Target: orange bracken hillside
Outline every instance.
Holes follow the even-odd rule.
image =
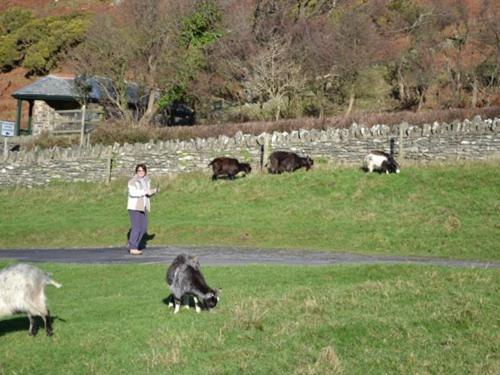
[[[112,1],[82,0],[0,0],[0,13],[11,7],[20,7],[31,10],[38,16],[45,16],[65,14],[76,12],[90,12],[94,13],[101,12],[105,12],[110,9]],[[15,91],[39,79],[41,77],[25,78],[26,70],[23,68],[18,68],[6,73],[0,73],[0,120],[5,120],[14,121],[16,114],[16,100],[10,95]],[[69,73],[68,69],[62,66],[50,73],[59,74]],[[27,105],[24,105],[23,111],[27,112]]]
[[[86,0],[2,0],[0,3],[0,12],[2,12],[9,8],[17,6],[23,8],[31,10],[39,16],[57,15],[75,12],[97,12],[101,13],[107,11],[112,5],[112,1]]]

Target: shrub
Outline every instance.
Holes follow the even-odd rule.
[[[0,14],[0,35],[8,34],[14,32],[33,20],[33,14],[28,10],[17,7],[12,7],[14,8],[7,9],[4,13]]]
[[[81,41],[86,31],[88,24],[88,16],[78,15],[48,17],[41,19],[35,19],[22,12],[16,19],[16,14],[9,13],[6,21],[1,26],[5,35],[0,36],[0,71],[9,71],[18,65],[22,65],[29,70],[29,74],[45,74],[56,66],[60,55],[67,48],[73,46]],[[10,30],[7,34],[5,30]]]
[[[362,113],[353,115],[349,117],[342,116],[326,117],[322,119],[310,118],[285,119],[272,122],[268,121],[226,124],[165,127],[138,127],[129,123],[107,121],[97,126],[91,134],[90,140],[92,144],[100,144],[111,145],[115,143],[124,144],[145,143],[151,141],[182,140],[201,138],[217,137],[223,135],[231,137],[240,131],[246,134],[259,135],[265,132],[271,133],[275,131],[282,132],[303,129],[309,130],[314,129],[323,130],[327,128],[347,128],[354,122],[367,126],[378,124],[394,125],[405,121],[413,125],[420,125],[425,123],[442,122],[450,122],[457,120],[471,119],[478,114],[483,118],[491,118],[500,117],[500,107],[489,107],[480,109],[453,109],[449,110],[421,112],[416,113],[407,111],[394,113]],[[79,143],[79,136],[72,137],[54,137],[44,133],[32,141],[31,147],[37,145],[43,148],[57,146],[63,147]]]
[[[23,143],[22,147],[28,150],[34,149],[36,146],[43,149],[47,148],[60,147],[70,147],[74,145],[78,145],[80,142],[80,135],[62,136],[53,136],[46,132],[42,132],[39,136],[33,137],[29,142]]]
[[[17,48],[17,38],[13,35],[9,34],[0,38],[0,71],[5,72],[13,69],[17,65],[18,61],[22,58],[22,54]]]
[[[109,121],[95,127],[90,139],[91,143],[109,144],[113,144],[116,142],[121,144],[126,143],[145,143],[152,139],[157,140],[158,138],[156,134],[157,130],[154,128],[147,128],[134,126],[133,124],[121,123],[114,121]]]

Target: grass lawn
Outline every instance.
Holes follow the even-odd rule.
[[[230,374],[334,374],[417,374],[496,374],[500,373],[499,343],[499,269],[484,270],[418,266],[339,266],[317,267],[268,266],[203,267],[210,286],[222,288],[220,304],[211,312],[196,313],[192,310],[182,310],[175,316],[163,302],[168,293],[164,279],[166,265],[118,265],[96,266],[41,264],[41,268],[53,273],[54,279],[64,284],[61,289],[47,287],[50,308],[55,318],[53,337],[46,337],[43,330],[34,339],[27,335],[28,319],[20,316],[0,319],[0,374],[117,374],[121,373]],[[8,263],[0,262],[0,268]]]
[[[148,245],[226,245],[243,247],[296,248],[366,253],[433,256],[491,260],[500,260],[500,161],[408,166],[398,175],[366,174],[355,168],[340,167],[319,163],[313,171],[279,175],[255,174],[233,181],[210,181],[209,174],[195,173],[160,179],[153,177],[154,183],[162,188],[161,194],[153,198],[149,232],[156,236]],[[0,191],[0,248],[41,247],[124,246],[129,225],[126,209],[126,180],[109,185],[84,183],[54,183],[47,187],[5,189]]]

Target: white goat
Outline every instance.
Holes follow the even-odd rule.
[[[375,150],[367,154],[364,159],[364,169],[371,174],[374,170],[379,172],[388,174],[391,173],[400,173],[400,168],[393,155],[386,153],[382,151]]]
[[[52,322],[47,305],[45,293],[45,286],[49,284],[53,285],[59,289],[62,285],[51,279],[50,275],[36,267],[26,264],[18,264],[6,268],[0,271],[0,318],[6,316],[21,313],[27,313],[30,323],[29,334],[33,336],[37,334],[39,328],[34,317],[39,316],[43,319],[47,336],[52,336]]]

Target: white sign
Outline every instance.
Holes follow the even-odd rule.
[[[6,121],[0,121],[1,135],[2,136],[7,137],[11,137],[15,135],[14,133],[15,131],[15,124],[14,122]]]

